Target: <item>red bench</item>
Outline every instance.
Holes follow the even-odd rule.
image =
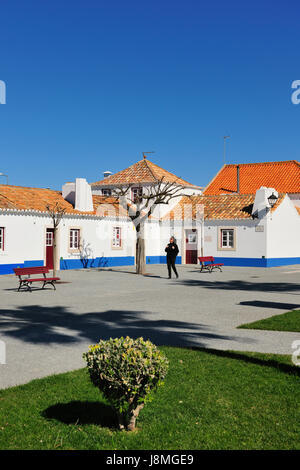
[[[199,261],[201,265],[201,269],[200,272],[207,270],[211,273],[214,270],[212,269],[216,269],[216,268],[222,271],[221,266],[225,265],[222,263],[215,263],[214,261],[214,257],[210,256],[205,256],[207,257],[198,257]]]
[[[14,272],[19,278],[19,285],[18,292],[21,289],[26,287],[28,291],[32,291],[31,286],[32,282],[43,282],[42,290],[46,286],[44,285],[51,284],[53,287],[55,291],[56,289],[54,283],[61,279],[58,277],[46,277],[46,274],[49,273],[49,267],[40,266],[38,267],[18,268],[14,268]],[[36,277],[32,278],[31,275],[37,275],[39,274],[43,274],[43,277]]]

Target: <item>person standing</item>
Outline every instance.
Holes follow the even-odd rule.
[[[179,250],[174,237],[171,237],[170,240],[169,244],[166,246],[165,251],[167,254],[167,260],[168,274],[168,278],[171,279],[171,268],[172,268],[176,276],[176,278],[178,278],[178,274],[175,265],[176,258],[179,252]]]

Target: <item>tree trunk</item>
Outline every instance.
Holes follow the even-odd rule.
[[[136,247],[136,273],[139,274],[145,274],[145,249],[144,228],[144,224],[139,224],[136,229],[137,234]]]
[[[135,429],[136,425],[136,420],[138,416],[140,411],[144,406],[143,402],[142,404],[138,405],[135,409],[132,409],[130,414],[129,419],[127,426],[127,430],[129,431],[133,431]]]
[[[54,227],[53,234],[53,277],[56,277],[56,255],[57,251],[56,247],[57,229],[58,228]]]
[[[124,430],[125,428],[125,423],[123,414],[119,413],[117,413],[118,422],[119,430]]]

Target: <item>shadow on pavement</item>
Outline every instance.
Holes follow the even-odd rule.
[[[214,290],[250,291],[265,292],[273,292],[287,294],[292,292],[295,295],[300,295],[300,283],[273,282],[275,283],[267,282],[251,282],[238,280],[222,281],[216,281],[215,279],[211,281],[204,280],[184,279],[177,280],[177,284],[192,287],[201,287]]]
[[[295,309],[300,308],[300,304],[295,304],[278,302],[264,301],[260,301],[256,300],[258,301],[244,301],[239,303],[239,305],[253,306],[256,307],[263,308],[280,309],[291,310]]]
[[[84,341],[97,342],[101,339],[107,339],[111,337],[130,336],[135,338],[141,336],[152,341],[158,345],[167,345],[188,347],[206,345],[201,340],[209,339],[224,340],[235,340],[250,343],[256,343],[251,338],[228,336],[212,332],[209,326],[201,323],[197,324],[176,320],[162,320],[152,319],[152,312],[121,310],[109,310],[102,312],[95,312],[82,314],[72,313],[62,306],[49,307],[36,305],[18,307],[14,309],[0,309],[0,330],[5,336],[14,338],[27,343],[38,344],[73,344]]]

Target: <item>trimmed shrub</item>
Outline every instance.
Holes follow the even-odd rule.
[[[151,341],[145,341],[141,338],[133,339],[127,336],[125,339],[124,337],[105,340],[101,340],[98,344],[90,346],[88,352],[83,354],[83,358],[86,360],[88,369],[92,383],[100,390],[116,411],[120,429],[124,429],[131,430],[135,429],[136,420],[140,411],[143,407],[145,403],[151,401],[153,394],[157,387],[162,385],[168,369],[168,360]]]

